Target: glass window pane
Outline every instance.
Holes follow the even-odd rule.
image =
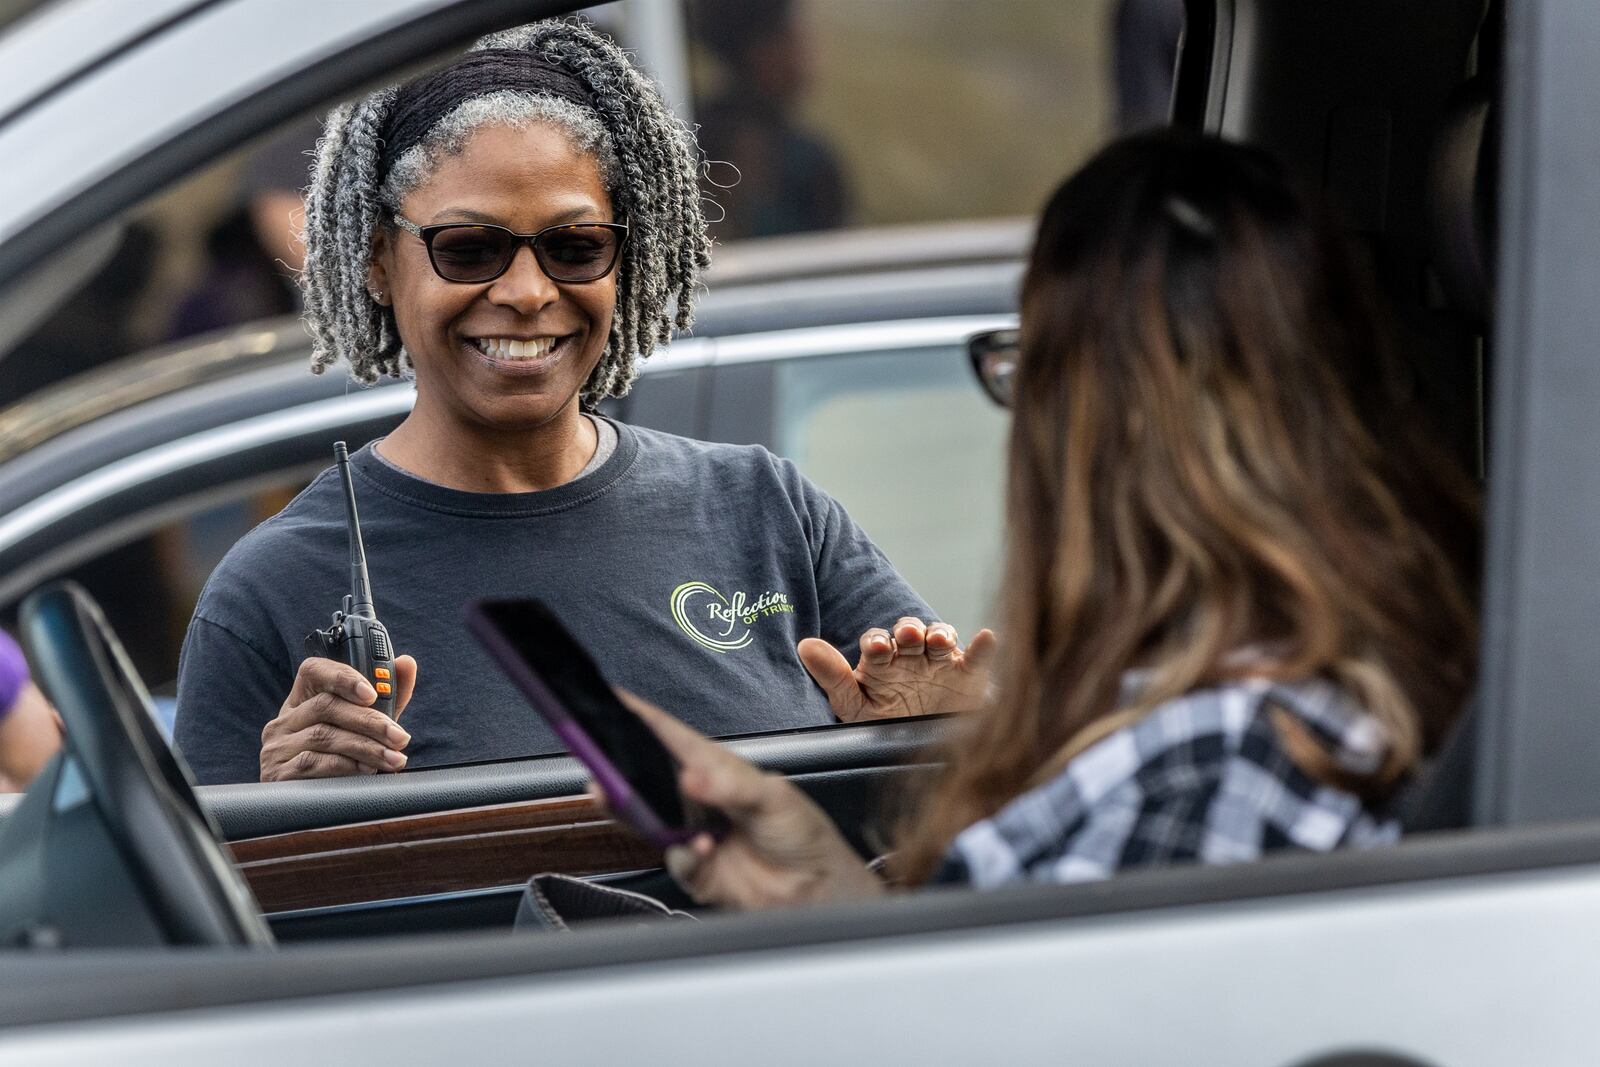
[[[999,578],[1006,414],[979,392],[963,348],[954,347],[791,360],[775,367],[774,400],[775,451],[791,458],[810,479],[839,500],[925,600],[965,637],[995,622],[991,608]]]
[[[716,230],[721,240],[857,225],[882,225],[1032,214],[1063,177],[1117,131],[1165,121],[1183,16],[1181,0],[803,0],[687,0],[695,120],[709,166],[710,192],[727,214]]]

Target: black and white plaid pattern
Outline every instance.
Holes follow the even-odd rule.
[[[1017,882],[1071,882],[1104,878],[1123,868],[1197,860],[1208,863],[1244,862],[1279,849],[1327,850],[1390,843],[1399,837],[1398,821],[1367,809],[1355,795],[1315,782],[1288,759],[1267,712],[1274,705],[1297,716],[1327,748],[1339,766],[1355,773],[1369,772],[1379,766],[1385,750],[1381,727],[1336,687],[1320,681],[1292,684],[1250,680],[1194,692],[1163,704],[1075,756],[1059,775],[1015,799],[993,816],[972,825],[957,836],[936,879],[987,888]]]

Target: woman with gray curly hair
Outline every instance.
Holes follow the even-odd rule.
[[[200,780],[213,782],[356,774],[541,753],[561,746],[463,631],[461,606],[476,597],[537,596],[552,604],[615,682],[669,706],[698,709],[694,725],[711,733],[747,732],[968,707],[982,699],[994,637],[984,631],[966,648],[929,610],[836,503],[763,448],[707,444],[615,423],[588,410],[597,400],[626,393],[640,359],[688,325],[710,250],[697,182],[699,159],[693,137],[614,44],[578,22],[549,21],[486,37],[451,65],[337,109],[328,118],[307,197],[303,290],[315,372],[343,360],[357,380],[414,376],[417,402],[400,427],[351,456],[378,610],[396,645],[395,678],[370,682],[349,666],[303,653],[303,642],[348,580],[341,484],[333,468],[231,550],[206,585],[187,634],[180,669],[177,739]],[[406,727],[374,710],[378,685],[394,696]],[[836,647],[860,644],[856,667]]]

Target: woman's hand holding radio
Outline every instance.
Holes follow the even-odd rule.
[[[667,868],[697,901],[742,909],[779,907],[880,895],[885,889],[814,801],[782,777],[766,773],[644,700],[619,690],[619,697],[647,723],[680,765],[679,787],[685,799],[720,810],[727,818],[731,829],[718,841],[706,832],[666,851]]]
[[[353,667],[330,659],[311,657],[302,662],[290,692],[277,717],[263,728],[260,761],[260,781],[369,774],[403,769],[407,760],[402,751],[411,737],[397,722],[369,706],[378,698],[370,683]],[[413,656],[395,657],[396,720],[408,702],[416,681],[417,665]]]

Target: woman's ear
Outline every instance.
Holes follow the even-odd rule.
[[[389,233],[381,225],[373,236],[372,253],[368,272],[367,287],[369,294],[376,303],[388,307],[392,302],[392,287],[390,283],[390,266],[392,254],[392,247]]]

